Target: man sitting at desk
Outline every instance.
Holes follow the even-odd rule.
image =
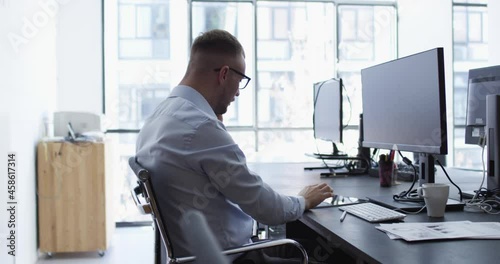
[[[186,256],[190,254],[187,244],[183,237],[180,225],[183,214],[189,210],[198,210],[202,212],[222,248],[228,248],[238,246],[251,242],[253,219],[263,224],[276,225],[298,219],[305,210],[312,208],[333,194],[332,188],[324,183],[305,187],[297,196],[287,196],[277,193],[258,176],[248,170],[244,154],[217,117],[225,113],[230,104],[251,79],[245,75],[245,56],[243,48],[237,39],[228,32],[221,30],[212,30],[198,36],[193,43],[186,73],[180,83],[146,121],[138,136],[137,145],[137,156],[139,163],[152,172],[152,182],[155,188],[160,208],[164,213],[166,225],[177,256]],[[238,258],[235,263],[252,256],[243,255]]]

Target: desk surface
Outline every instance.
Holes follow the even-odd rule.
[[[406,242],[402,240],[392,240],[384,233],[374,228],[379,224],[373,224],[350,215],[343,222],[339,221],[342,212],[336,207],[309,210],[299,221],[313,230],[319,235],[340,247],[349,254],[356,256],[358,260],[369,263],[470,263],[474,262],[483,263],[496,263],[500,257],[500,240],[449,240],[414,242]],[[291,163],[258,163],[249,165],[250,169],[258,173],[271,186],[282,193],[292,195],[297,194],[303,186],[320,182],[328,182],[337,194],[362,198],[371,195],[391,195],[408,189],[411,184],[406,182],[399,185],[387,188],[379,187],[378,178],[366,176],[342,176],[335,178],[319,178],[320,171],[304,171],[303,167],[311,164]],[[500,215],[493,215],[463,212],[446,212],[445,218],[428,218],[425,212],[415,215],[409,215],[405,218],[405,222],[434,222],[468,220],[475,222],[500,221]],[[477,189],[481,181],[482,174],[478,172],[453,169],[448,169],[448,173],[454,182],[463,190]],[[436,182],[450,182],[439,169],[436,178]],[[458,198],[458,190],[450,184],[450,198]]]

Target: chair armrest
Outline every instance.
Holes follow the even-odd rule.
[[[133,189],[131,192],[132,199],[133,197],[134,202],[141,214],[151,214],[152,210],[150,205],[151,204],[147,203],[144,204],[140,202],[136,192]]]
[[[187,263],[192,262],[196,260],[196,257],[194,256],[186,256],[188,257],[184,257],[176,258],[174,262],[168,262],[171,263],[177,263],[181,264],[182,263]]]
[[[222,253],[226,255],[230,255],[235,254],[262,249],[271,247],[284,245],[289,244],[294,246],[299,249],[302,255],[302,259],[304,264],[308,264],[308,256],[306,251],[302,245],[294,240],[290,239],[276,239],[278,240],[273,240],[261,241],[244,245],[240,247],[224,250]]]
[[[302,255],[302,263],[307,264],[308,262],[308,257],[307,253],[301,244],[291,239],[280,239],[276,240],[272,240],[260,241],[253,243],[246,244],[240,247],[228,249],[223,251],[222,254],[227,255],[231,255],[240,253],[244,253],[250,251],[258,250],[271,247],[284,245],[289,244],[294,246],[298,248]],[[195,261],[196,257],[192,256],[188,256],[186,257],[181,257],[176,259],[176,263],[183,263]]]

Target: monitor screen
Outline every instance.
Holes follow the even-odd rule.
[[[361,70],[363,117],[364,133],[362,146],[385,149],[396,149],[402,151],[433,154],[447,154],[447,128],[443,47],[430,50],[377,65]]]
[[[363,122],[364,129],[362,146],[385,149],[390,149],[418,153],[419,175],[419,184],[428,183],[433,183],[435,179],[434,165],[435,159],[434,154],[447,154],[447,123],[443,48],[437,48],[408,56],[361,70],[362,88]]]
[[[343,127],[342,120],[342,79],[330,79],[325,81],[314,83],[313,106],[314,104],[313,121],[314,138],[326,141],[341,143],[342,141],[342,131]]]
[[[484,136],[485,130],[484,130],[486,123],[486,96],[493,94],[500,94],[500,65],[490,67],[473,69],[469,70],[469,76],[467,94],[466,130],[465,139],[465,143],[470,144],[478,144],[479,138],[480,136]]]

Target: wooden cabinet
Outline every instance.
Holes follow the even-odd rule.
[[[97,251],[102,255],[109,246],[114,228],[114,222],[111,205],[111,181],[112,175],[110,158],[111,148],[108,143],[96,142],[77,142],[73,143],[65,141],[63,142],[39,142],[37,150],[37,183],[39,244],[40,251],[49,253],[62,252],[72,252]]]

